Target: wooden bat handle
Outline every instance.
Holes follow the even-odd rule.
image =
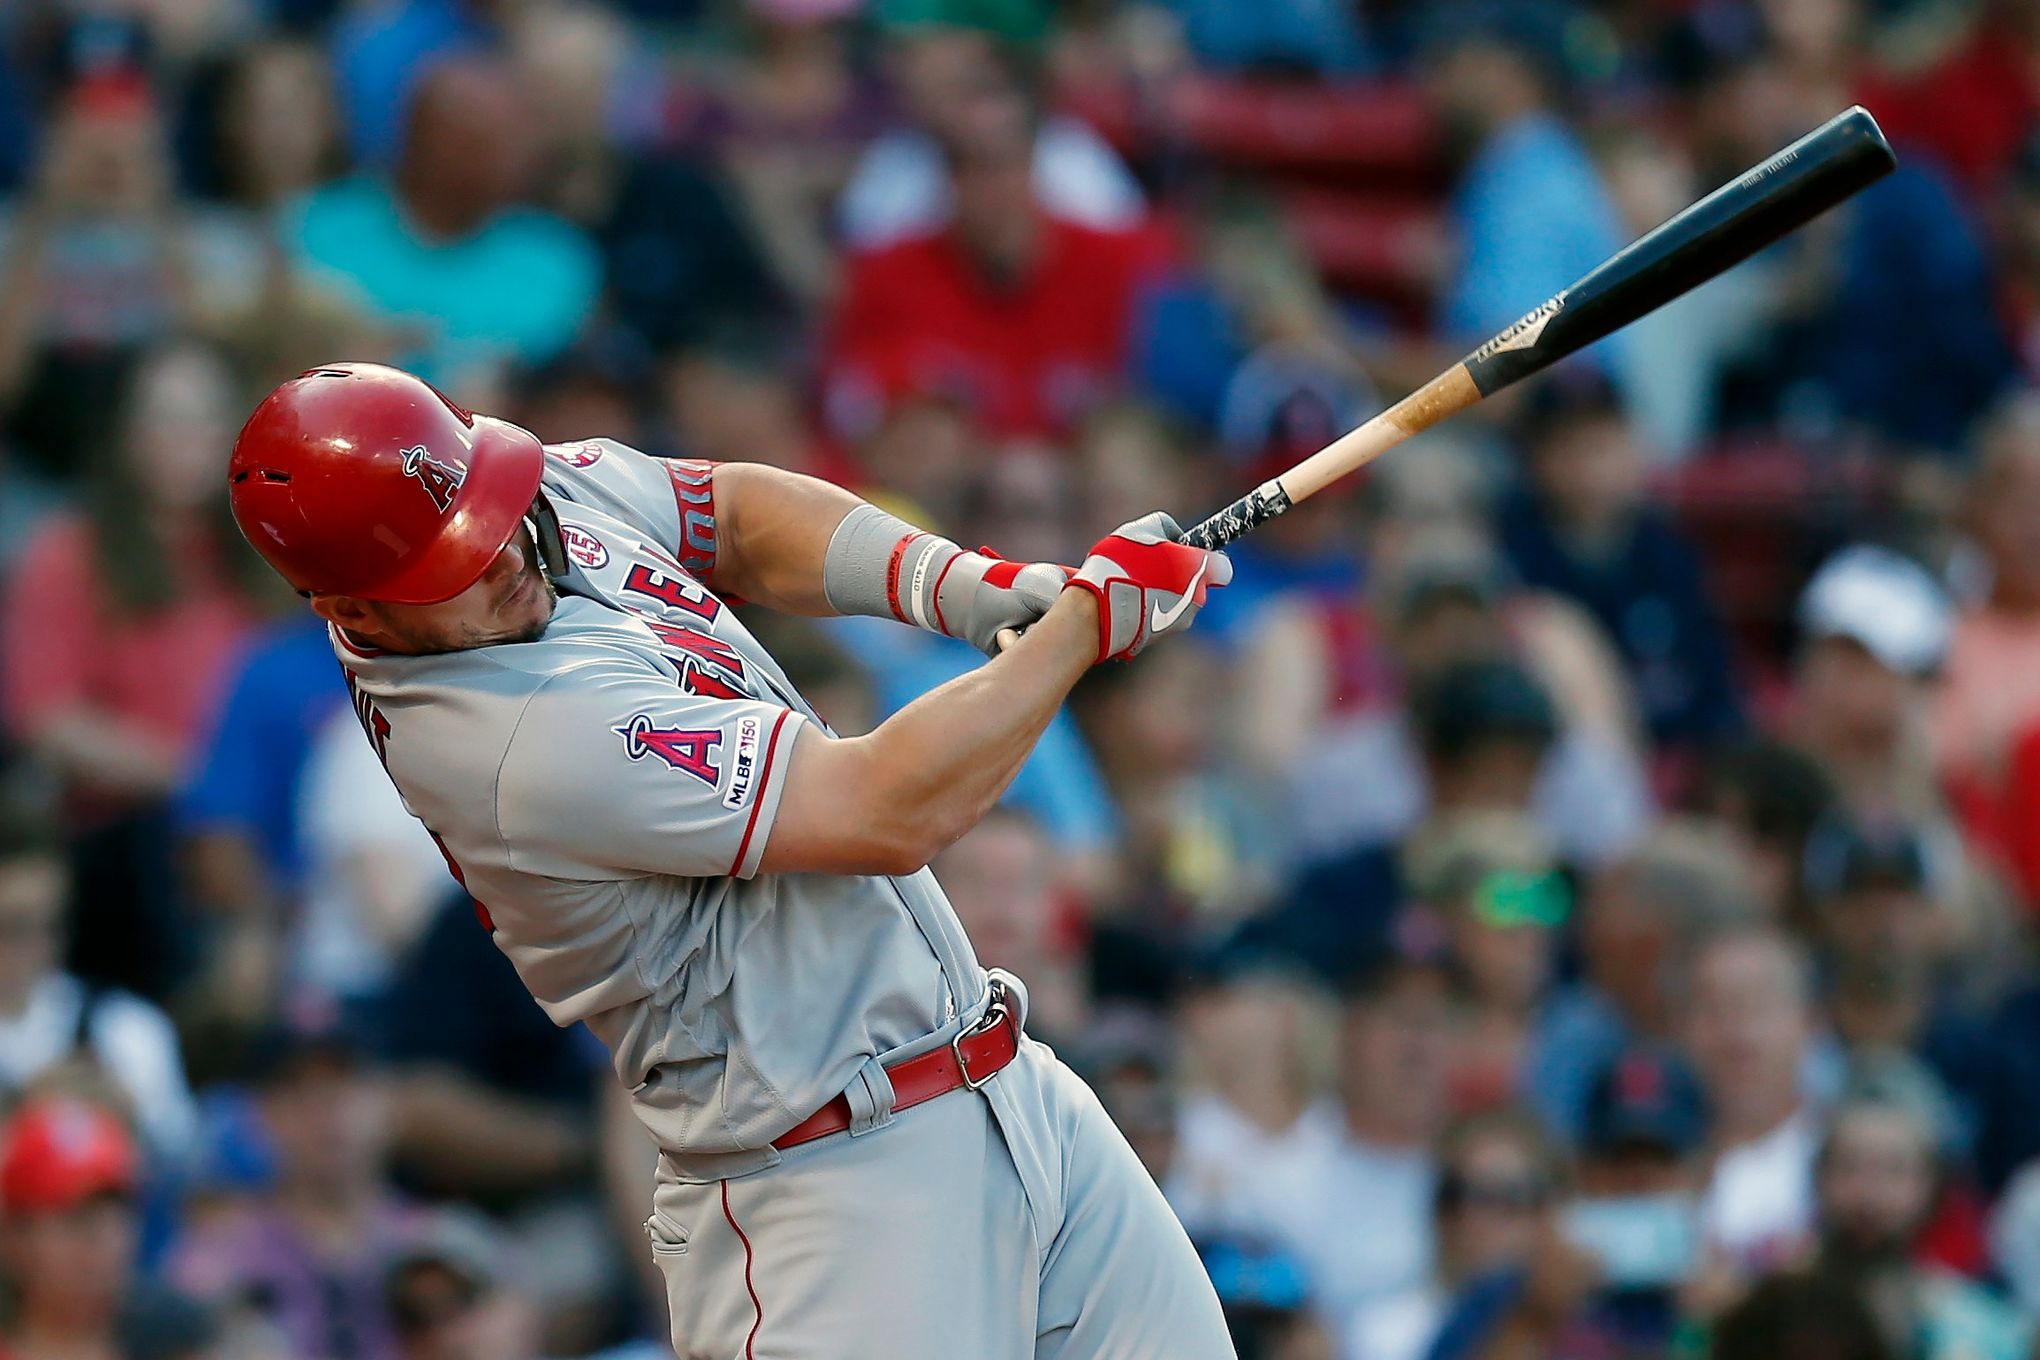
[[[1429,381],[1421,388],[1187,531],[1185,541],[1199,547],[1219,550],[1264,523],[1362,467],[1391,448],[1479,400],[1482,396],[1464,363],[1459,363]]]
[[[1185,532],[1184,542],[1210,550],[1219,550],[1361,467],[1403,441],[1480,400],[1481,395],[1464,363],[1454,365],[1408,396]],[[1001,651],[1009,649],[1021,634],[1015,629],[1003,629],[995,638]]]

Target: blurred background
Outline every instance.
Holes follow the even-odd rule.
[[[1190,521],[1375,411],[1672,212],[1856,100],[1901,150],[1899,173],[1772,251],[1291,513],[1233,551],[1238,573],[1186,640],[1088,678],[1004,805],[936,866],[985,958],[1030,980],[1034,1029],[1094,1082],[1199,1244],[1248,1360],[1518,1360],[1668,1356],[1995,1360],[2032,1355],[2040,1289],[2040,2],[2016,0],[12,0],[0,5],[0,1179],[0,1355],[15,1360],[493,1360],[670,1354],[643,1232],[652,1154],[589,1035],[551,1028],[497,953],[357,733],[320,628],[244,549],[224,512],[222,466],[241,416],[271,383],[336,357],[396,362],[555,441],[610,434],[657,454],[765,461],[837,479],[967,544],[1069,563],[1111,525],[1160,506]],[[978,658],[964,645],[865,619],[815,624],[752,620],[836,728],[854,734]]]

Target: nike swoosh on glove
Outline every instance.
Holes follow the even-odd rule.
[[[1121,527],[1094,545],[1067,587],[1088,590],[1098,601],[1100,620],[1099,661],[1131,658],[1162,635],[1187,629],[1213,588],[1225,586],[1232,578],[1232,565],[1223,554],[1181,543],[1182,530],[1167,513],[1156,512]]]

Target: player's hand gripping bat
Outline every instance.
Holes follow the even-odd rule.
[[[1856,105],[1669,219],[1521,318],[1421,388],[1186,532],[1184,541],[1210,550],[1223,547],[1361,467],[1416,433],[1611,333],[1711,279],[1863,189],[1895,168],[1895,155],[1868,111]]]

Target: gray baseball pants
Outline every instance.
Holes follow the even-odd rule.
[[[976,1093],[958,1090],[904,1112],[866,1135],[835,1135],[786,1150],[777,1166],[744,1177],[706,1183],[680,1182],[662,1160],[648,1232],[667,1286],[676,1351],[682,1360],[1236,1360],[1216,1296],[1190,1243],[1150,1177],[1086,1085],[1041,1044],[1024,1039],[1018,1057]]]

